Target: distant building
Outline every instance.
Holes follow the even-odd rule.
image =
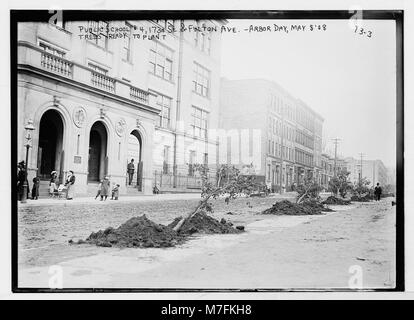
[[[237,142],[225,141],[227,158],[228,162],[241,166],[252,163],[257,168],[256,175],[260,175],[275,190],[289,190],[293,183],[301,183],[305,176],[320,178],[322,167],[322,130],[323,118],[315,112],[303,102],[294,97],[276,83],[271,81],[260,79],[232,80],[222,79],[221,85],[219,126],[226,131],[229,138],[233,135],[237,137]],[[243,157],[235,154],[235,149],[251,156]],[[243,139],[242,132],[249,133]],[[223,147],[220,143],[220,153]],[[255,131],[261,133],[255,135]]]
[[[348,171],[347,168],[347,164],[345,160],[346,159],[338,158],[336,162],[336,172],[338,173],[342,172],[346,172]]]
[[[361,169],[361,161],[352,157],[348,157],[344,159],[346,165],[347,171],[351,172],[350,173],[349,178],[351,182],[355,183],[359,181],[360,177],[368,179],[370,183],[370,186],[374,186],[379,182],[381,186],[387,184],[388,178],[387,174],[387,170],[381,160],[363,160]],[[360,175],[362,171],[362,176]]]
[[[389,184],[393,186],[396,186],[396,169],[391,167],[387,167],[387,184]]]
[[[326,192],[327,191],[329,187],[329,183],[330,179],[334,176],[334,159],[328,155],[324,153],[321,156],[321,170],[319,183],[323,188]]]

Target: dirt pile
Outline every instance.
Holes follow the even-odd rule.
[[[206,214],[205,212],[200,211],[191,218],[186,220],[181,227],[179,231],[179,235],[190,235],[195,233],[214,234],[223,234],[238,233],[242,232],[244,228],[239,227],[234,228],[232,223],[224,219],[224,218],[219,221]],[[167,226],[173,229],[181,219],[181,217],[177,217],[172,223]]]
[[[373,200],[373,196],[372,196],[368,194],[367,194],[363,196],[360,196],[354,195],[351,197],[351,201],[358,202],[368,202],[372,200]]]
[[[333,196],[329,196],[326,200],[322,202],[323,204],[330,205],[349,205],[351,201],[350,200],[346,200]]]
[[[116,229],[110,227],[104,230],[105,231],[100,230],[96,233],[92,233],[86,240],[87,243],[90,243],[105,247],[154,247],[170,247],[175,245],[184,241],[184,237],[180,235],[171,228],[170,227],[154,223],[144,215],[139,217],[133,217]]]
[[[305,207],[312,208],[315,210],[319,210],[322,212],[331,212],[335,211],[327,207],[322,203],[318,201],[314,200],[307,200],[300,204],[301,205]]]
[[[395,197],[395,194],[393,193],[383,193],[382,195],[381,193],[381,198],[394,197]]]
[[[170,225],[166,226],[155,223],[147,218],[146,215],[138,217],[133,217],[116,229],[110,227],[104,230],[100,230],[91,234],[86,240],[80,240],[77,242],[70,240],[69,244],[79,244],[86,243],[93,244],[104,247],[139,247],[143,248],[152,247],[158,248],[165,247],[172,247],[185,241],[186,237],[194,233],[216,234],[237,233],[243,232],[244,226],[238,226],[234,228],[232,223],[223,218],[219,221],[209,216],[203,212],[199,212],[191,218],[185,221],[178,232],[173,230],[174,226],[180,221],[180,217],[176,218]]]
[[[315,201],[308,201],[304,203],[299,204],[293,203],[287,200],[283,200],[276,203],[270,208],[263,211],[262,214],[285,215],[315,215],[322,214],[322,211],[333,211],[333,210],[326,208],[321,204]]]

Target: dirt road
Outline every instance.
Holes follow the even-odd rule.
[[[353,205],[345,211],[338,211],[321,216],[270,216],[256,215],[251,212],[244,212],[233,217],[222,212],[215,214],[247,222],[246,233],[238,235],[199,236],[176,248],[160,249],[129,249],[97,248],[89,245],[71,246],[72,253],[39,262],[38,256],[35,263],[28,261],[19,267],[19,285],[25,287],[48,287],[53,276],[61,274],[63,288],[115,287],[120,288],[276,288],[288,289],[341,288],[347,289],[356,275],[361,288],[392,288],[395,284],[395,207],[391,207],[390,199],[385,199],[380,202]]]

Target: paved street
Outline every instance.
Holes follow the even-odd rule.
[[[395,207],[391,207],[390,200],[386,199],[378,203],[357,204],[347,207],[336,207],[338,211],[320,216],[265,216],[256,214],[272,205],[277,198],[247,198],[238,199],[228,206],[221,200],[216,201],[214,217],[230,219],[234,224],[245,224],[247,232],[237,235],[219,235],[199,236],[175,248],[161,249],[131,249],[101,248],[89,245],[67,245],[69,239],[85,239],[91,232],[111,226],[116,227],[132,216],[145,214],[154,221],[165,224],[197,205],[197,198],[171,200],[167,197],[163,200],[158,199],[132,202],[80,203],[63,206],[26,206],[19,209],[19,286],[48,287],[50,266],[59,264],[63,271],[63,287],[129,287],[144,288],[148,287],[217,288],[306,288],[323,287],[346,288],[351,275],[349,267],[353,266],[362,269],[364,287],[375,288],[392,287],[395,280]],[[234,215],[226,214],[230,210]]]

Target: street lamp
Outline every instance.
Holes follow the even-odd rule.
[[[25,173],[25,177],[23,185],[23,192],[21,200],[21,203],[26,203],[27,201],[28,183],[27,179],[28,167],[28,158],[29,148],[31,147],[32,137],[32,133],[35,129],[33,122],[30,118],[25,127],[25,137],[26,141],[25,145],[26,149]]]

